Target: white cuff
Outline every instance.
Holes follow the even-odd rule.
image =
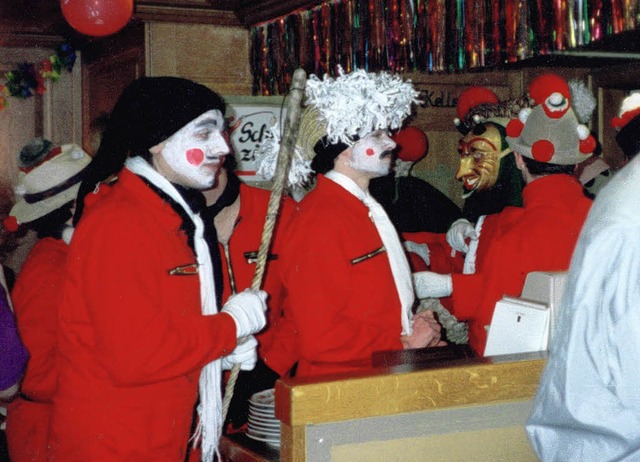
[[[413,273],[414,287],[418,298],[439,298],[451,295],[452,291],[452,278],[450,274],[442,274],[427,271],[421,272]]]

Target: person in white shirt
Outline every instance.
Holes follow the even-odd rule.
[[[605,461],[640,460],[640,364],[638,360],[640,349],[640,205],[640,159],[636,156],[620,170],[598,194],[581,234],[574,253],[558,320],[552,336],[549,358],[534,400],[532,413],[526,425],[527,434],[536,453],[542,461]],[[637,130],[635,137],[640,140]]]

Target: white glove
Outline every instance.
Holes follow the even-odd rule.
[[[453,223],[446,234],[447,243],[455,250],[466,254],[469,250],[469,246],[466,241],[466,239],[478,240],[478,236],[475,230],[475,226],[467,220],[463,218],[460,218]]]
[[[258,343],[254,336],[250,335],[244,339],[244,341],[238,343],[236,347],[232,353],[222,358],[222,370],[229,370],[233,368],[234,364],[240,364],[240,369],[246,371],[253,370],[257,362],[257,347]]]
[[[259,332],[266,324],[265,312],[267,308],[266,301],[267,297],[267,293],[263,291],[257,291],[246,289],[242,292],[231,296],[222,308],[222,312],[231,315],[235,322],[237,332],[236,337],[241,338]]]
[[[419,272],[413,273],[414,286],[417,297],[421,299],[426,298],[439,298],[451,295],[452,291],[452,278],[450,274],[441,274],[428,271]]]

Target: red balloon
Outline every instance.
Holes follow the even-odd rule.
[[[132,16],[133,12],[133,0],[60,0],[62,13],[67,22],[76,30],[81,33],[86,35],[99,37],[113,34],[119,31],[128,23]]]

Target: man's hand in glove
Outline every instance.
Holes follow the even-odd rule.
[[[419,272],[413,273],[413,278],[415,290],[417,297],[421,299],[426,298],[439,298],[451,295],[452,291],[452,279],[450,274],[441,274],[428,271]]]
[[[446,234],[447,243],[455,250],[466,254],[469,250],[469,246],[466,239],[473,240],[477,240],[478,236],[475,230],[475,226],[467,220],[463,218],[460,218],[453,223]]]
[[[222,358],[222,369],[231,370],[234,364],[240,364],[240,369],[247,371],[253,370],[257,361],[257,349],[258,343],[254,336],[252,335],[244,338],[246,339],[238,344],[231,354]]]
[[[267,297],[267,293],[259,290],[257,291],[247,289],[242,292],[231,296],[222,308],[221,312],[229,314],[234,320],[236,325],[236,338],[242,338],[251,335],[260,331],[266,324],[265,312],[267,308],[266,301]]]

